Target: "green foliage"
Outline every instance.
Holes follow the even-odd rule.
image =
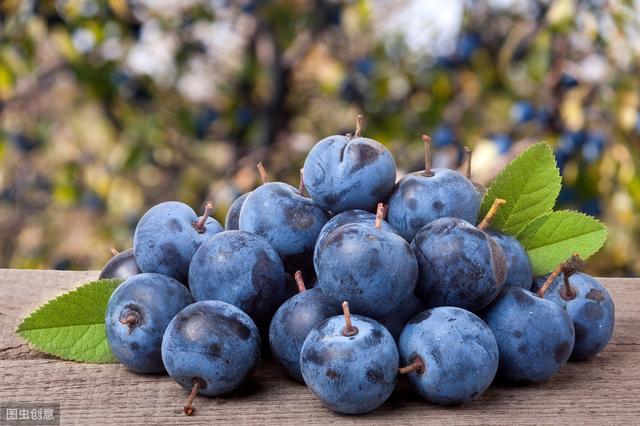
[[[107,304],[110,296],[122,280],[110,279],[91,282],[81,286],[48,302],[32,313],[22,321],[16,332],[38,349],[44,352],[69,360],[93,363],[109,363],[115,361],[107,342],[105,330],[105,319]]]

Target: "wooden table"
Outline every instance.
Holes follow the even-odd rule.
[[[555,377],[547,383],[525,387],[492,387],[482,397],[466,407],[446,408],[428,404],[413,393],[407,383],[402,380],[389,401],[373,413],[361,416],[338,415],[323,407],[304,386],[286,378],[279,366],[272,360],[265,360],[253,379],[234,395],[216,399],[198,398],[196,402],[197,412],[193,417],[185,417],[180,411],[188,393],[166,376],[137,375],[116,364],[96,365],[61,361],[30,348],[14,331],[21,318],[46,301],[80,284],[97,277],[98,272],[35,271],[31,270],[0,270],[0,402],[61,403],[61,424],[188,423],[203,424],[236,423],[280,423],[338,424],[359,423],[410,424],[423,423],[446,424],[472,423],[479,424],[640,424],[640,279],[603,279],[604,284],[611,292],[616,305],[616,327],[613,340],[602,354],[587,362],[570,363]]]

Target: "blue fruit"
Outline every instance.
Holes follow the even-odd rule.
[[[431,170],[434,176],[425,176],[423,171],[410,174],[403,177],[396,185],[389,199],[387,222],[407,241],[411,241],[419,230],[430,222],[442,217],[458,217],[475,225],[480,206],[479,198],[475,189],[471,182],[461,174],[453,170],[436,168]]]
[[[361,223],[345,224],[336,229],[327,236],[314,256],[317,263],[318,286],[322,289],[323,293],[337,305],[343,301],[348,301],[353,311],[360,314],[376,318],[383,317],[398,307],[414,291],[418,270],[416,259],[409,245],[399,235]]]
[[[411,245],[416,255],[420,271],[415,293],[428,307],[455,306],[472,311],[476,311],[488,305],[499,293],[503,286],[507,273],[507,265],[505,255],[501,248],[489,235],[462,219],[449,217],[435,220],[418,232]]]
[[[269,332],[269,342],[273,356],[284,368],[287,374],[298,381],[303,381],[300,365],[300,354],[304,341],[311,330],[323,320],[340,314],[339,308],[316,287],[308,290],[304,290],[289,299],[279,307],[271,322]]]
[[[196,301],[209,300],[219,300],[232,304],[247,313],[256,323],[272,315],[282,301],[285,282],[285,271],[278,254],[265,239],[257,235],[242,231],[225,231],[217,234],[201,245],[193,257],[189,270],[189,287]]]
[[[575,344],[570,357],[575,360],[585,360],[599,353],[605,348],[612,336],[615,322],[615,305],[606,288],[597,280],[589,275],[579,272],[569,276],[568,281],[569,291],[565,285],[564,275],[559,275],[544,293],[544,299],[552,301],[564,308],[572,319],[575,330]]]
[[[151,208],[143,215],[135,229],[133,244],[135,259],[140,268],[144,272],[155,272],[172,277],[182,282],[186,282],[190,262],[198,247],[210,237],[223,230],[222,226],[214,219],[207,216],[213,206],[208,204],[204,216],[199,219],[190,207],[180,202],[163,202]]]
[[[227,213],[225,221],[225,230],[239,230],[239,218],[240,212],[245,200],[251,192],[249,192],[242,195],[235,200],[231,205]]]
[[[156,373],[164,371],[161,355],[162,337],[171,319],[181,310],[193,302],[192,296],[184,285],[173,279],[156,273],[142,273],[131,277],[118,286],[109,299],[105,322],[107,339],[112,352],[116,358],[130,370],[141,373]]]
[[[353,209],[359,209],[372,211],[376,208],[377,202],[385,202],[394,186],[396,175],[396,167],[395,162],[391,154],[383,145],[372,139],[360,137],[351,138],[346,136],[335,135],[326,138],[317,143],[312,149],[305,160],[304,167],[305,187],[315,203],[326,211],[336,213]]]
[[[456,140],[455,134],[453,130],[450,126],[442,125],[436,128],[433,134],[433,143],[435,147],[440,148],[455,144]]]
[[[508,381],[518,383],[535,383],[547,380],[559,371],[569,358],[574,347],[575,335],[574,327],[571,319],[564,309],[550,301],[542,299],[527,290],[517,287],[508,287],[500,295],[481,315],[493,332],[498,344],[500,356],[498,375]]]
[[[362,210],[347,210],[331,218],[325,225],[320,232],[316,241],[314,252],[314,265],[316,270],[318,269],[316,254],[324,243],[324,239],[332,232],[339,227],[346,224],[353,223],[369,224],[372,228],[375,225],[376,215],[370,212]],[[381,229],[387,232],[397,233],[386,221],[381,221]]]
[[[512,121],[516,124],[521,124],[532,120],[536,118],[536,110],[533,104],[527,101],[517,101],[512,107],[510,113]]]
[[[395,309],[383,317],[379,319],[379,322],[387,329],[397,342],[402,331],[409,320],[419,313],[425,310],[426,307],[413,293]]]
[[[404,367],[401,372],[407,371],[409,379],[416,390],[421,396],[432,403],[444,405],[465,404],[483,393],[489,386],[495,377],[498,366],[499,355],[497,343],[491,330],[480,318],[468,311],[453,307],[439,307],[422,312],[411,319],[402,332],[398,345],[402,364],[409,367]]]
[[[533,276],[532,268],[530,260],[526,251],[522,246],[517,239],[512,236],[496,230],[490,229],[486,231],[501,247],[506,257],[507,271],[507,275],[504,284],[505,287],[512,286],[517,286],[529,290],[532,284]]]
[[[133,249],[130,248],[117,254],[108,261],[103,268],[99,276],[99,279],[117,278],[125,280],[134,275],[141,273],[140,269],[135,260]]]
[[[272,182],[261,185],[247,197],[241,210],[239,223],[240,230],[254,233],[266,239],[280,255],[286,270],[291,271],[307,268],[311,265],[314,245],[320,231],[328,219],[327,214],[308,198],[301,196],[296,188],[284,183]]]
[[[343,316],[335,316],[320,323],[309,333],[303,345],[300,357],[301,369],[304,381],[314,394],[329,408],[342,414],[360,414],[369,412],[374,410],[386,401],[394,389],[396,383],[399,358],[395,343],[391,335],[381,324],[367,317],[355,315],[351,319],[351,325],[357,329],[357,334],[351,334]]]
[[[230,392],[236,389],[253,373],[260,359],[260,339],[257,328],[248,315],[232,305],[221,301],[201,301],[190,305],[178,313],[170,323],[165,332],[162,344],[162,359],[170,376],[185,388],[191,390],[197,381],[199,385],[197,392],[207,396],[216,396]]]

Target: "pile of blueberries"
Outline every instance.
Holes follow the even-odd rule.
[[[406,375],[417,393],[434,404],[465,404],[482,394],[496,378],[513,383],[537,383],[551,378],[569,359],[584,360],[602,351],[613,333],[614,304],[606,289],[595,279],[579,271],[583,262],[575,255],[547,277],[534,277],[527,253],[515,238],[490,228],[493,217],[505,200],[497,199],[485,218],[477,218],[485,189],[463,174],[453,170],[431,168],[429,138],[425,135],[425,169],[402,177],[396,184],[396,164],[390,152],[379,142],[361,136],[361,117],[354,135],[330,136],[317,143],[306,157],[299,189],[282,182],[270,182],[260,164],[263,185],[235,200],[228,213],[224,228],[209,215],[213,206],[208,202],[201,218],[183,202],[163,202],[146,211],[136,227],[132,248],[115,256],[104,268],[101,278],[116,277],[125,279],[109,300],[105,327],[112,352],[123,365],[138,373],[166,372],[190,393],[183,411],[192,414],[195,395],[218,396],[236,390],[253,372],[268,349],[290,377],[304,382],[325,405],[339,413],[358,414],[375,410],[392,394],[400,374]]]

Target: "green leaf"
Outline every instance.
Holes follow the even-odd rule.
[[[512,235],[516,235],[533,219],[552,210],[561,187],[561,178],[555,162],[553,152],[547,143],[541,142],[529,147],[510,163],[504,169],[496,178],[489,188],[482,202],[480,218],[484,217],[497,197],[508,201],[499,210],[493,222],[492,227]]]
[[[104,363],[115,362],[106,338],[105,323],[106,308],[110,296],[122,280],[109,279],[91,282],[81,286],[48,302],[33,312],[18,325],[17,333],[41,351],[69,360],[94,363]]]
[[[586,259],[600,249],[606,240],[607,236],[607,229],[603,224],[594,218],[578,212],[570,211],[557,211],[540,216],[532,221],[516,236],[527,251],[533,267],[534,274],[539,275],[548,273],[575,253]]]

